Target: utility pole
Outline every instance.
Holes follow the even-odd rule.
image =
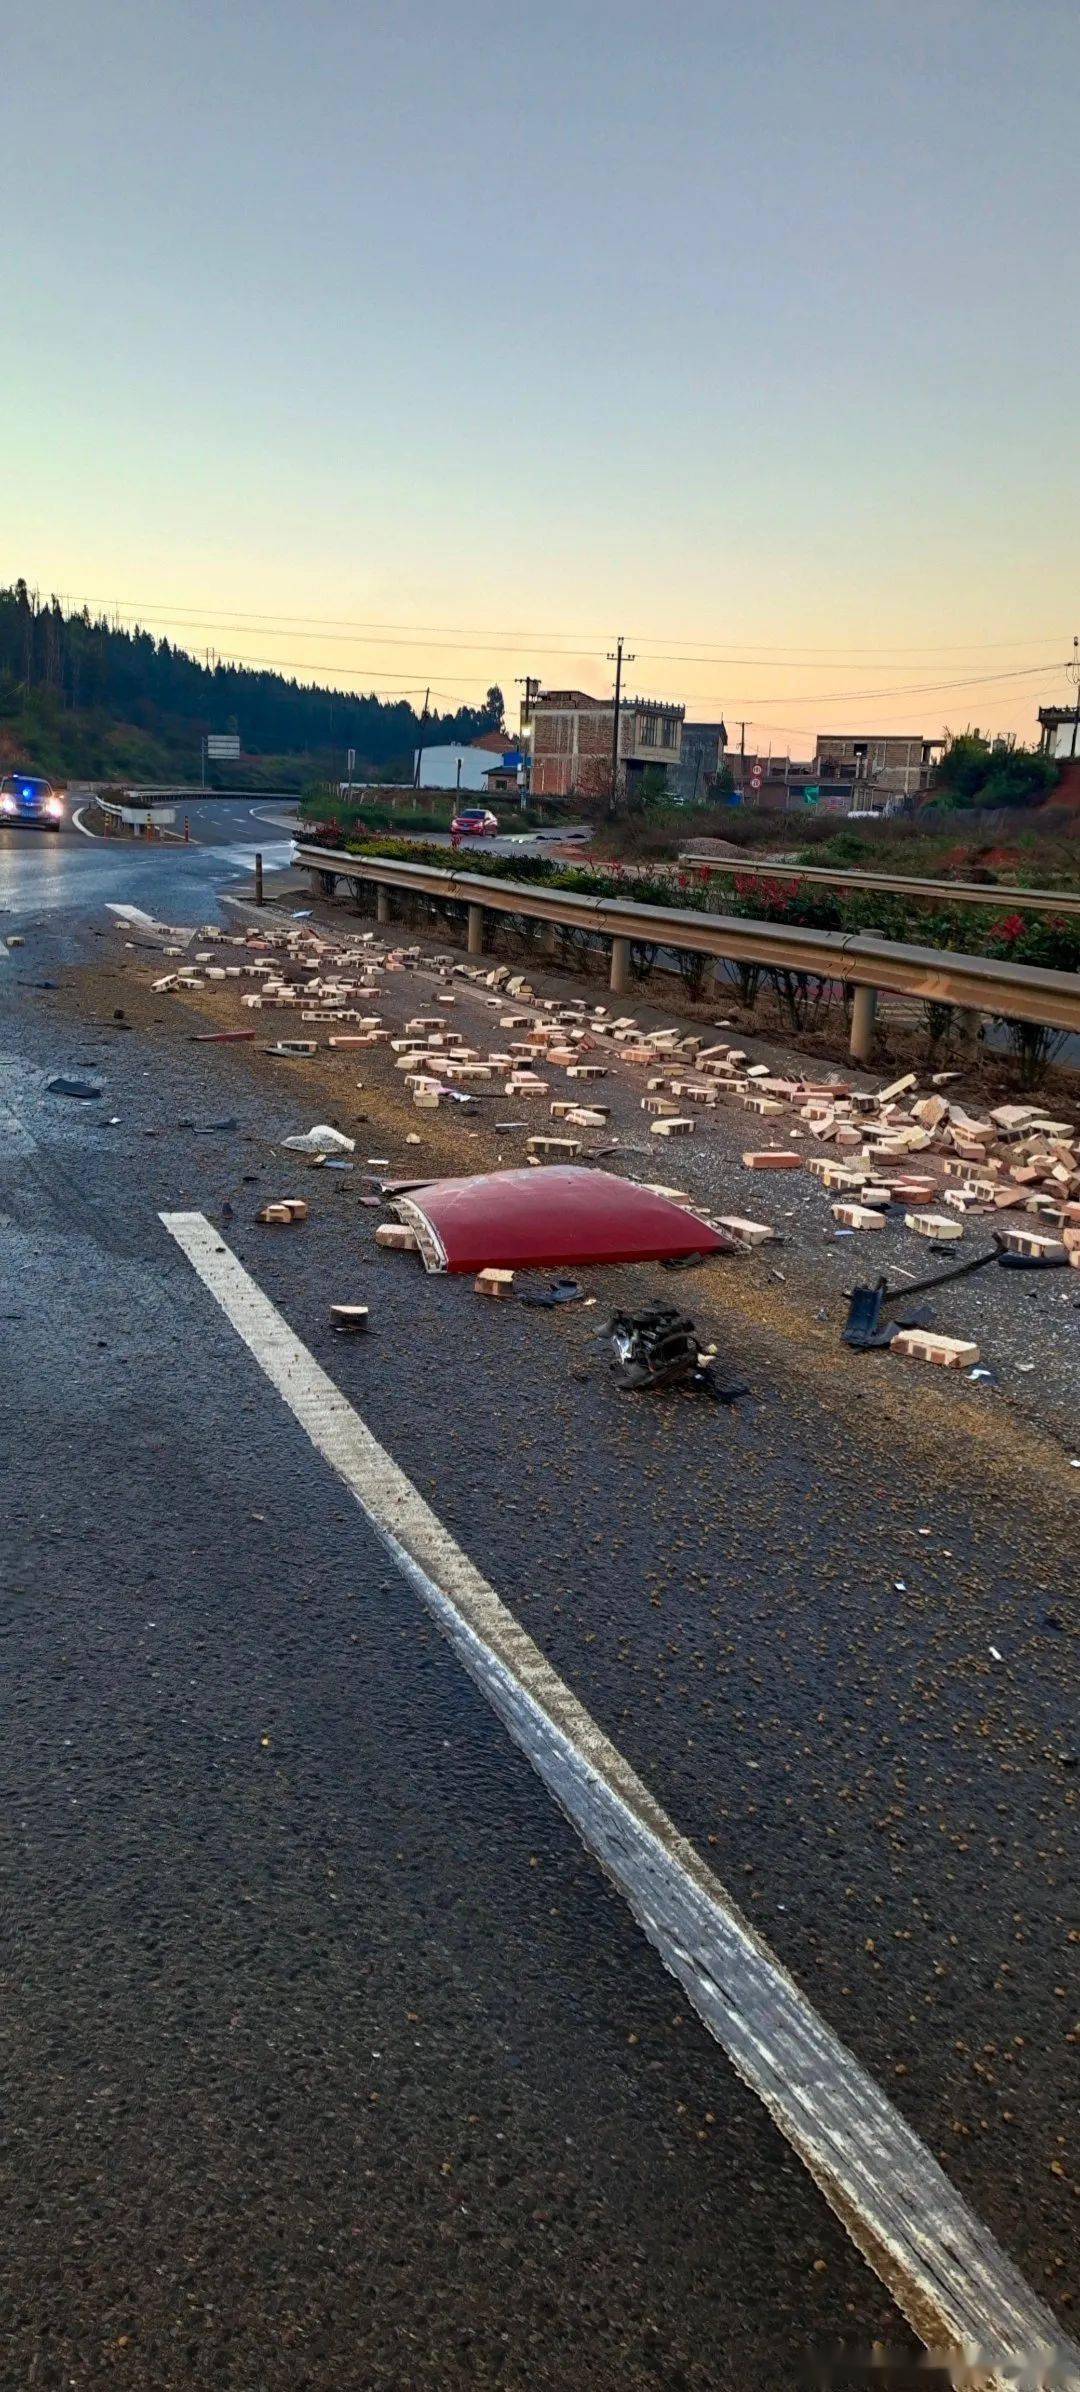
[[[1080,736],[1080,639],[1074,634],[1073,653],[1073,661],[1070,671],[1070,677],[1076,680],[1077,692],[1070,747],[1070,756],[1075,761],[1078,750],[1078,736]]]
[[[620,634],[617,638],[616,652],[608,652],[608,661],[614,661],[616,666],[613,716],[611,782],[610,798],[608,811],[610,820],[616,816],[618,805],[618,766],[622,673],[623,663],[634,661],[633,655],[628,652],[624,655],[624,635]]]
[[[520,794],[520,812],[527,812],[531,791],[531,746],[525,741],[525,734],[531,727],[534,702],[539,695],[541,684],[539,676],[515,676],[515,683],[523,690],[519,708],[519,747],[522,759]]]
[[[418,742],[413,780],[414,789],[419,788],[423,751],[423,729],[427,719],[430,694],[430,684],[425,692],[424,706],[421,712]]]

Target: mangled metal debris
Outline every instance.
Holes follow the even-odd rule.
[[[730,1404],[749,1391],[744,1386],[723,1384],[715,1368],[715,1349],[702,1349],[694,1322],[671,1306],[653,1305],[634,1312],[616,1313],[605,1332],[613,1348],[611,1367],[616,1384],[621,1390],[637,1392],[683,1387],[710,1395],[715,1400]]]

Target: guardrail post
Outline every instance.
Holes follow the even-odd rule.
[[[264,902],[263,860],[262,853],[257,851],[254,860],[255,902],[257,906],[262,906]]]
[[[869,1063],[872,1055],[877,996],[876,987],[859,984],[854,992],[849,1051],[853,1060],[865,1064]]]
[[[612,940],[609,986],[612,993],[620,995],[627,993],[630,976],[630,941],[627,937],[616,935]]]
[[[551,957],[556,956],[558,943],[558,925],[555,920],[541,922],[540,927],[539,950],[541,954]]]
[[[959,1009],[957,1016],[957,1027],[960,1046],[965,1053],[970,1054],[977,1045],[980,1035],[982,1017],[977,1008],[965,1007]]]
[[[482,905],[470,903],[468,909],[467,951],[470,955],[479,956],[484,952],[484,910]]]
[[[376,899],[376,919],[378,924],[385,925],[391,923],[391,915],[390,890],[386,885],[381,883],[377,886]]]

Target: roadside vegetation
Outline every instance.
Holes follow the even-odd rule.
[[[1059,769],[1052,760],[1030,749],[997,750],[975,732],[950,738],[927,796],[902,814],[855,822],[826,812],[746,808],[722,802],[719,785],[708,803],[686,808],[661,799],[597,824],[591,850],[598,859],[628,862],[671,861],[701,838],[722,841],[727,848],[845,869],[885,869],[920,876],[1016,881],[1021,885],[1080,887],[1080,815],[1052,802]]]
[[[298,788],[317,775],[340,777],[348,750],[353,749],[358,778],[405,782],[421,732],[421,716],[407,699],[385,701],[347,689],[310,685],[273,670],[261,670],[219,659],[201,661],[187,649],[136,624],[123,627],[86,609],[67,612],[56,597],[43,601],[22,579],[0,590],[0,769],[35,768],[55,779],[197,782],[203,734],[237,732],[243,760],[216,773],[218,785]],[[481,706],[427,714],[422,725],[425,742],[465,741],[503,726],[503,694],[493,685]]]
[[[853,823],[833,815],[787,814],[769,810],[663,807],[642,818],[621,818],[598,828],[590,850],[598,860],[671,863],[702,839],[714,839],[751,857],[760,856],[846,870],[884,870],[913,876],[1080,889],[1080,815],[1050,803],[1033,812],[959,808],[936,801],[909,815]]]

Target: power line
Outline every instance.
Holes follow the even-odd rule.
[[[549,639],[560,643],[540,653],[605,656],[604,636],[593,631],[574,634],[563,628],[528,630],[397,623],[379,619],[356,619],[267,613],[260,610],[201,609],[163,601],[109,600],[106,607],[114,616],[123,613],[135,619],[159,619],[210,626],[220,623],[297,628],[309,624],[328,631],[373,633],[381,644],[400,644],[382,634],[407,634],[406,644],[445,637],[447,648],[474,641],[520,644]],[[1047,644],[1056,634],[1023,635],[990,641],[895,643],[871,647],[774,643],[782,653],[761,657],[736,643],[698,642],[694,654],[675,647],[676,635],[630,633],[641,642],[638,652],[673,661],[794,665],[797,660],[860,655],[884,660],[890,653],[909,656],[964,655]],[[68,597],[69,605],[101,605],[103,601],[81,601]]]
[[[1062,671],[1065,660],[1053,659],[1036,665],[928,684],[897,684],[868,689],[810,693],[805,699],[792,692],[777,696],[769,693],[716,697],[700,691],[687,692],[687,700],[697,706],[726,706],[729,711],[755,704],[819,711],[823,706],[891,700],[903,695],[917,696],[957,693],[1040,677]],[[289,659],[270,654],[220,654],[217,663],[239,670],[269,670],[279,674],[304,675],[308,686],[328,686],[326,676],[336,675],[341,682],[368,684],[359,694],[402,699],[419,693],[422,684],[409,684],[403,676],[380,674],[374,682],[375,667],[328,662],[317,658]],[[653,653],[657,662],[716,663],[705,655],[661,657],[648,650],[637,655]],[[487,689],[488,675],[457,675],[460,685]],[[446,705],[455,706],[462,702],[450,693],[434,692]],[[802,735],[796,727],[773,724],[772,728]],[[214,618],[199,616],[200,626]],[[777,669],[793,669],[776,660]],[[550,652],[582,654],[583,650]],[[670,689],[655,694],[669,697]]]
[[[817,710],[826,705],[870,701],[880,698],[890,699],[903,695],[921,695],[963,691],[1021,679],[1042,677],[1064,670],[1065,659],[1053,659],[1040,665],[958,680],[928,684],[884,686],[880,688],[810,694],[804,699],[790,692],[775,698],[767,693],[727,694],[724,701],[733,712],[736,706],[758,703],[771,705],[803,706]],[[694,693],[695,703],[721,703],[718,698],[708,699],[702,693]]]
[[[877,689],[811,694],[805,702],[809,705],[856,702],[906,694],[926,694],[986,686],[998,681],[1025,678],[1060,669],[1061,660],[1055,659],[1003,672],[919,685],[896,684]],[[779,658],[727,655],[714,658],[704,653],[663,655],[647,649],[634,652],[640,659],[673,664],[729,664],[741,669],[748,665],[786,671],[820,669],[809,663]],[[299,660],[260,656],[249,661],[283,670],[338,672],[355,679],[374,667],[348,667],[317,658]],[[746,703],[791,704],[793,693],[776,697],[766,693],[753,693],[752,697],[727,698],[728,705]],[[375,645],[431,646],[427,640],[378,640]],[[535,654],[585,655],[585,649],[533,649]],[[457,646],[469,650],[471,643],[447,641],[440,644],[446,649]],[[458,676],[478,687],[485,676]],[[611,661],[613,652],[596,650],[597,661],[603,653]],[[405,678],[384,674],[384,683]],[[200,625],[214,621],[213,617],[199,617]],[[222,661],[241,662],[247,659],[228,658]]]
[[[282,677],[299,673],[314,675],[319,671],[335,673],[349,680],[365,681],[372,668],[362,666],[352,667],[342,664],[320,667],[318,661],[220,653],[216,657],[216,664],[242,670],[256,670],[267,669]],[[390,684],[403,682],[403,677],[383,676],[381,690],[369,687],[367,695],[390,694],[401,696],[419,694],[424,684],[406,684],[390,689]],[[471,685],[485,688],[489,685],[487,675],[460,677]],[[449,703],[459,703],[445,693],[435,692]],[[324,680],[318,686],[332,686]]]

